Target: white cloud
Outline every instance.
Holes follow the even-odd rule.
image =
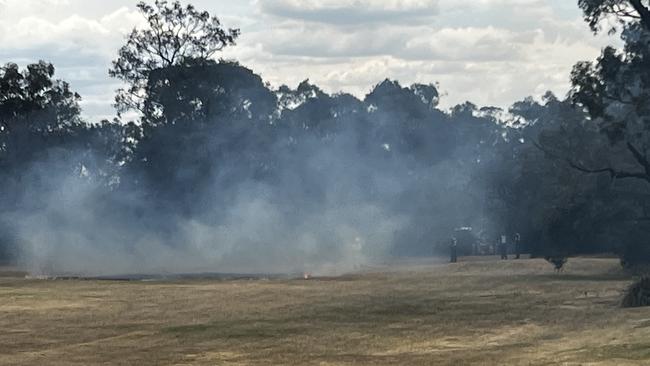
[[[296,0],[261,0],[256,2],[258,9],[263,13],[282,18],[286,18],[312,22],[345,25],[356,25],[375,22],[388,22],[393,23],[430,18],[437,13],[437,0],[385,0],[381,1],[361,0],[318,0],[307,2]]]
[[[576,4],[568,11],[555,5],[553,1],[531,0],[448,0],[401,3],[402,8],[396,5],[385,6],[386,2],[374,2],[377,11],[395,11],[425,6],[435,10],[434,17],[422,23],[420,18],[397,17],[383,22],[368,21],[356,8],[361,2],[341,0],[305,2],[289,0],[256,3],[260,14],[269,16],[261,21],[272,21],[274,26],[247,36],[248,53],[242,61],[261,70],[268,79],[293,83],[308,77],[329,91],[346,90],[361,95],[385,77],[396,78],[404,83],[437,81],[448,94],[443,100],[443,106],[470,100],[479,104],[505,106],[530,94],[541,94],[550,89],[561,96],[568,90],[569,74],[573,64],[579,60],[595,58],[603,45],[611,40],[604,37],[594,37],[583,22]],[[330,20],[330,9],[344,9],[358,19],[342,21]],[[315,14],[323,18],[316,22],[310,14]]]
[[[594,37],[582,19],[576,4],[568,6],[566,0],[314,0],[262,0],[234,2],[223,0],[196,0],[194,4],[219,16],[227,27],[242,27],[242,35],[236,47],[227,49],[223,56],[237,59],[275,85],[285,83],[293,86],[307,77],[329,91],[349,91],[361,96],[386,77],[400,80],[405,84],[413,82],[440,82],[441,89],[447,92],[441,103],[446,106],[468,100],[481,104],[505,106],[530,94],[539,95],[549,89],[561,95],[567,91],[570,68],[576,61],[595,58],[604,44],[613,41],[603,36]],[[0,62],[17,61],[24,63],[41,59],[52,61],[57,67],[59,76],[68,79],[84,98],[85,112],[93,118],[110,116],[113,91],[119,85],[107,77],[107,71],[127,32],[144,19],[133,9],[135,2],[130,0],[0,0]]]
[[[57,70],[57,76],[70,82],[73,88],[82,95],[82,106],[84,113],[93,119],[110,118],[113,113],[111,105],[113,91],[120,86],[108,78],[107,71],[111,60],[122,43],[126,33],[143,20],[139,14],[125,7],[118,8],[107,14],[95,18],[83,16],[74,12],[63,17],[59,16],[35,15],[41,11],[34,12],[23,9],[21,14],[21,6],[37,9],[49,6],[54,14],[58,8],[69,6],[69,1],[55,0],[6,0],[0,4],[0,8],[11,7],[13,13],[19,12],[19,16],[12,17],[5,14],[0,15],[0,63],[12,61],[22,64],[43,60],[53,63]]]

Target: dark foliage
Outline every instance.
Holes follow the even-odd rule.
[[[545,260],[553,265],[556,272],[560,272],[562,271],[564,266],[567,262],[568,260],[566,257],[562,256],[547,256],[546,255]]]
[[[116,97],[117,111],[138,110],[146,112],[144,104],[147,99],[145,90],[153,81],[158,80],[151,72],[176,66],[195,60],[208,60],[216,53],[233,44],[239,35],[239,29],[223,29],[219,19],[204,11],[200,11],[191,5],[183,7],[179,1],[171,2],[156,0],[153,6],[141,1],[137,6],[147,22],[148,27],[144,29],[134,29],[128,37],[126,44],[119,51],[118,56],[108,74],[129,84],[128,88],[119,90]]]
[[[622,304],[623,308],[629,308],[650,306],[650,277],[644,277],[630,286],[627,290],[623,299]]]
[[[620,255],[621,261],[621,265],[625,268],[630,270],[633,272],[644,271],[650,263],[650,247],[645,240],[638,241],[640,239],[636,239],[637,241],[632,242],[623,244]],[[643,238],[643,236],[639,236],[639,238]]]
[[[650,6],[645,0],[578,0],[578,4],[584,13],[584,17],[593,31],[596,32],[600,31],[603,23],[609,17],[616,19],[617,23],[623,27],[631,23],[640,23],[650,31]],[[616,26],[608,29],[609,32],[616,32]]]

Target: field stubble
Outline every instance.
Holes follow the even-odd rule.
[[[453,265],[418,262],[397,264],[335,278],[256,280],[177,280],[168,282],[69,280],[31,280],[20,278],[16,272],[0,272],[0,365],[95,365],[100,364],[169,365],[258,365],[273,364],[350,365],[354,364],[457,365],[469,364],[488,365],[642,365],[650,363],[650,308],[624,309],[619,307],[623,292],[632,279],[621,272],[615,259],[580,258],[569,261],[563,274],[554,274],[551,266],[542,260],[501,261],[483,260],[464,262]]]

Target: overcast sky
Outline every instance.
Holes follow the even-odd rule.
[[[242,35],[236,46],[223,53],[222,57],[232,58],[253,69],[274,86],[285,84],[292,86],[308,78],[329,92],[346,91],[362,97],[377,83],[386,78],[399,79],[403,84],[438,82],[444,94],[442,106],[450,106],[468,100],[480,105],[506,106],[529,95],[539,96],[549,89],[562,96],[568,89],[569,72],[576,61],[595,59],[604,45],[616,41],[605,36],[594,36],[583,21],[575,0],[193,0],[193,4],[220,17],[226,27],[241,27]],[[84,113],[91,119],[110,118],[115,114],[111,106],[114,90],[120,86],[107,77],[107,71],[127,32],[143,21],[131,0],[0,0],[0,64],[11,61],[23,64],[41,59],[55,63],[58,76],[70,82],[83,98]]]

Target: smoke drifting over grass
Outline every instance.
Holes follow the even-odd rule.
[[[184,120],[151,127],[122,161],[104,152],[126,142],[108,139],[107,147],[90,143],[56,153],[51,148],[23,169],[19,193],[15,194],[13,207],[1,216],[17,243],[14,247],[18,262],[34,274],[95,276],[135,274],[222,273],[293,273],[338,274],[397,255],[430,255],[435,246],[441,251],[456,226],[474,226],[485,230],[490,225],[485,216],[483,183],[475,178],[491,161],[482,151],[492,136],[501,136],[501,127],[488,116],[479,116],[471,105],[447,114],[435,108],[438,95],[433,86],[416,85],[405,89],[395,82],[382,82],[363,102],[345,94],[331,96],[304,82],[295,91],[284,88],[272,94],[260,80],[252,87],[241,87],[230,94],[225,114],[213,120]],[[236,75],[254,74],[235,65]],[[233,71],[233,65],[213,66],[227,69]],[[270,110],[264,107],[274,100]]]
[[[59,162],[42,162],[32,166],[26,194],[19,205],[22,209],[9,215],[11,225],[20,241],[19,260],[35,275],[100,275],[207,272],[240,273],[282,273],[307,272],[332,274],[351,270],[370,261],[384,259],[391,249],[395,234],[406,225],[407,217],[389,207],[405,189],[400,181],[390,173],[373,172],[375,164],[339,144],[326,149],[297,154],[309,157],[298,166],[292,166],[278,151],[273,158],[283,170],[274,174],[275,182],[262,182],[240,172],[219,173],[201,193],[200,212],[188,217],[152,201],[150,192],[125,192],[120,190],[107,193],[103,183],[83,174],[70,174],[70,169],[56,171],[55,166],[73,166]],[[241,179],[235,184],[225,183],[232,175]],[[45,182],[47,188],[37,186],[38,182]]]

